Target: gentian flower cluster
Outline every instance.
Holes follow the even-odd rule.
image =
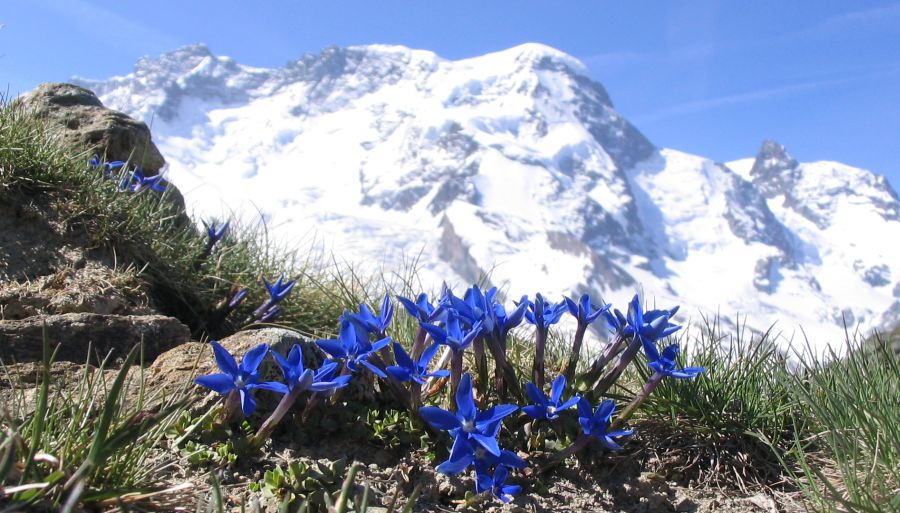
[[[460,299],[446,285],[435,303],[424,293],[415,298],[397,297],[405,312],[419,324],[413,343],[406,347],[388,335],[395,308],[387,294],[377,311],[362,303],[358,311],[341,314],[337,339],[318,339],[314,345],[328,358],[316,371],[305,367],[300,346],[293,347],[287,356],[273,354],[285,381],[259,383],[258,366],[269,350],[264,344],[247,353],[240,365],[216,342],[212,344],[222,373],[197,378],[197,383],[229,396],[225,404],[238,403],[246,416],[254,410],[253,390],[262,389],[283,394],[281,402],[252,439],[252,445],[260,446],[305,390],[313,393],[302,418],[349,382],[352,374],[367,371],[381,379],[397,397],[401,407],[420,416],[431,428],[450,434],[449,457],[436,467],[440,472],[455,475],[474,468],[475,491],[509,502],[522,488],[506,482],[513,470],[526,468],[527,462],[499,439],[504,420],[520,412],[535,420],[530,429],[556,432],[557,438],[575,440],[536,471],[542,473],[595,440],[610,451],[623,449],[617,440],[634,432],[620,427],[663,378],[691,379],[705,370],[700,367],[677,368],[678,344],[672,344],[659,351],[656,345],[681,327],[670,322],[678,309],[644,311],[637,295],[632,299],[625,315],[608,304],[594,304],[588,295],[553,303],[537,293],[533,301],[524,296],[509,310],[501,301],[496,287],[483,292],[474,285]],[[601,397],[643,347],[652,375],[642,390],[614,420],[615,401]],[[544,384],[544,348],[550,329],[568,313],[577,325],[571,354],[545,393]],[[609,346],[577,380],[586,387],[580,395],[566,385],[574,381],[580,350],[588,326],[603,317],[615,335]],[[534,326],[535,344],[531,381],[520,386],[523,381],[507,356],[508,336],[523,320]],[[289,294],[295,283],[282,276],[272,284],[263,279],[270,296],[253,314],[260,320],[278,314],[278,302]],[[431,405],[419,406],[442,389],[439,385],[423,391],[428,382],[450,378],[449,395],[456,407],[451,410]],[[228,224],[206,226],[212,244],[221,237]],[[232,293],[226,308],[234,309],[246,295],[246,288]],[[476,373],[463,372],[464,357],[471,350]],[[445,360],[435,358],[443,347],[450,356],[450,370],[443,368]],[[489,373],[486,348],[494,359],[493,377]],[[475,398],[488,404],[483,411],[477,407]],[[518,405],[508,401],[508,395],[518,398]],[[525,424],[519,419],[514,432]],[[495,397],[501,404],[489,405]]]
[[[135,167],[130,171],[125,170],[126,162],[120,161],[103,162],[96,154],[88,163],[93,168],[100,169],[105,177],[118,182],[118,187],[119,191],[139,192],[143,190],[148,189],[158,192],[165,192],[166,188],[162,175],[147,176],[139,167]],[[118,170],[118,176],[115,174]]]

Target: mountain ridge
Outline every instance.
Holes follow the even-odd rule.
[[[471,281],[490,269],[495,283],[552,293],[591,292],[608,296],[630,294],[639,285],[659,300],[686,303],[706,313],[723,308],[747,313],[753,327],[763,331],[778,318],[802,324],[807,334],[835,341],[844,334],[836,319],[851,319],[865,330],[891,321],[891,311],[900,311],[900,254],[884,241],[900,234],[900,201],[884,177],[838,163],[799,163],[778,142],[766,141],[752,164],[728,164],[656,146],[615,110],[607,92],[576,59],[540,44],[528,44],[480,57],[450,62],[431,52],[386,45],[331,48],[272,69],[246,67],[197,45],[139,61],[133,74],[104,81],[77,80],[96,91],[105,103],[154,124],[155,137],[171,165],[170,175],[200,215],[222,215],[221,200],[234,207],[251,200],[275,227],[317,227],[334,239],[326,242],[350,260],[375,261],[389,267],[403,260],[397,254],[421,254],[425,272],[437,279],[450,268],[458,281]]]

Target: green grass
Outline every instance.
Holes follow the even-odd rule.
[[[30,115],[19,103],[0,100],[0,201],[10,202],[49,201],[44,210],[56,212],[61,231],[69,235],[85,237],[87,246],[116,261],[134,265],[148,284],[153,302],[165,314],[179,318],[191,328],[196,338],[225,336],[241,328],[252,312],[267,296],[260,278],[273,280],[285,271],[298,282],[292,294],[279,304],[283,311],[276,322],[310,334],[332,333],[339,314],[373,291],[369,280],[357,277],[348,266],[324,261],[313,253],[274,244],[268,239],[264,224],[247,226],[233,220],[231,228],[207,261],[198,266],[196,260],[206,242],[206,235],[192,225],[174,200],[172,191],[161,194],[149,191],[134,194],[117,191],[116,183],[88,165],[91,154],[77,153],[62,144],[52,127]],[[216,304],[238,285],[251,288],[247,300],[222,326],[210,326]]]
[[[1,511],[16,511],[27,508],[38,511],[50,511],[77,503],[100,506],[127,493],[163,489],[169,475],[164,471],[171,461],[152,459],[152,448],[160,445],[168,426],[185,406],[179,399],[145,396],[142,372],[132,364],[141,364],[139,347],[133,350],[109,382],[105,378],[106,362],[96,369],[86,368],[75,384],[51,383],[52,356],[46,334],[44,340],[44,355],[33,408],[29,406],[29,398],[6,367],[0,368],[10,386],[0,406],[3,415],[0,421],[0,485],[0,504],[8,504]]]
[[[813,425],[807,430],[796,430],[794,442],[789,455],[797,462],[796,469],[790,468],[792,476],[819,511],[872,512],[900,511],[900,360],[887,343],[865,347],[863,341],[854,341],[848,344],[848,356],[825,362],[804,362],[800,370],[790,376],[791,389],[798,401],[810,408]]]

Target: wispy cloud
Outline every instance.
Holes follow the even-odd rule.
[[[578,57],[580,61],[593,70],[601,71],[604,69],[637,63],[645,59],[647,57],[639,52],[629,51],[617,51],[615,52],[605,52],[584,56]]]
[[[845,77],[801,82],[774,87],[690,101],[664,108],[651,113],[631,116],[632,121],[639,125],[647,125],[667,119],[684,115],[700,113],[728,106],[764,101],[772,99],[863,80],[867,80],[895,73],[900,72],[900,63],[895,63],[891,65]]]
[[[832,32],[850,30],[870,27],[873,25],[881,25],[895,27],[898,20],[900,20],[900,3],[894,3],[888,5],[867,9],[848,12],[828,18],[811,28],[808,32]]]
[[[179,45],[179,39],[166,32],[151,27],[87,0],[36,0],[42,7],[69,19],[81,34],[92,39],[107,42],[112,46],[122,48],[132,53],[145,51],[148,41],[166,48],[173,48]]]

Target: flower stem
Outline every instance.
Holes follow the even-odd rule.
[[[544,379],[544,365],[545,349],[547,337],[547,332],[546,328],[537,327],[535,338],[535,355],[533,365],[533,381],[538,388],[539,389],[543,389],[545,380]]]
[[[484,343],[484,337],[480,335],[473,342],[473,349],[475,360],[476,372],[478,376],[477,385],[479,393],[483,396],[487,395],[488,378],[487,361]]]
[[[451,379],[450,398],[455,397],[458,385],[461,379],[463,360],[463,351],[457,351],[453,350],[451,358],[450,381]]]
[[[617,429],[630,417],[643,401],[647,399],[653,391],[659,384],[665,375],[656,371],[649,379],[642,389],[641,393],[635,396],[631,403],[628,404],[611,424],[608,429],[611,431]]]
[[[607,373],[594,387],[592,391],[593,398],[598,397],[607,391],[618,379],[634,358],[641,346],[640,337],[634,336],[626,349],[617,362],[616,366]]]
[[[577,326],[573,342],[572,352],[566,364],[560,372],[561,375],[565,376],[567,383],[572,384],[575,372],[580,355],[580,351],[583,344],[583,340],[587,329],[587,324],[579,322]]]
[[[250,445],[255,448],[261,447],[264,442],[271,434],[274,429],[293,405],[299,396],[301,391],[300,387],[295,387],[285,394],[274,411],[264,422],[251,440]]]
[[[236,389],[230,391],[226,398],[222,414],[222,424],[227,424],[242,415],[240,396],[240,392]]]
[[[416,335],[410,351],[410,358],[417,363],[425,347],[425,343],[427,335],[427,331],[421,327],[421,324],[416,333]]]
[[[620,350],[622,345],[626,339],[621,333],[617,333],[615,337],[606,348],[601,356],[596,360],[594,362],[585,377],[585,382],[589,385],[593,384],[599,377],[605,367]]]

